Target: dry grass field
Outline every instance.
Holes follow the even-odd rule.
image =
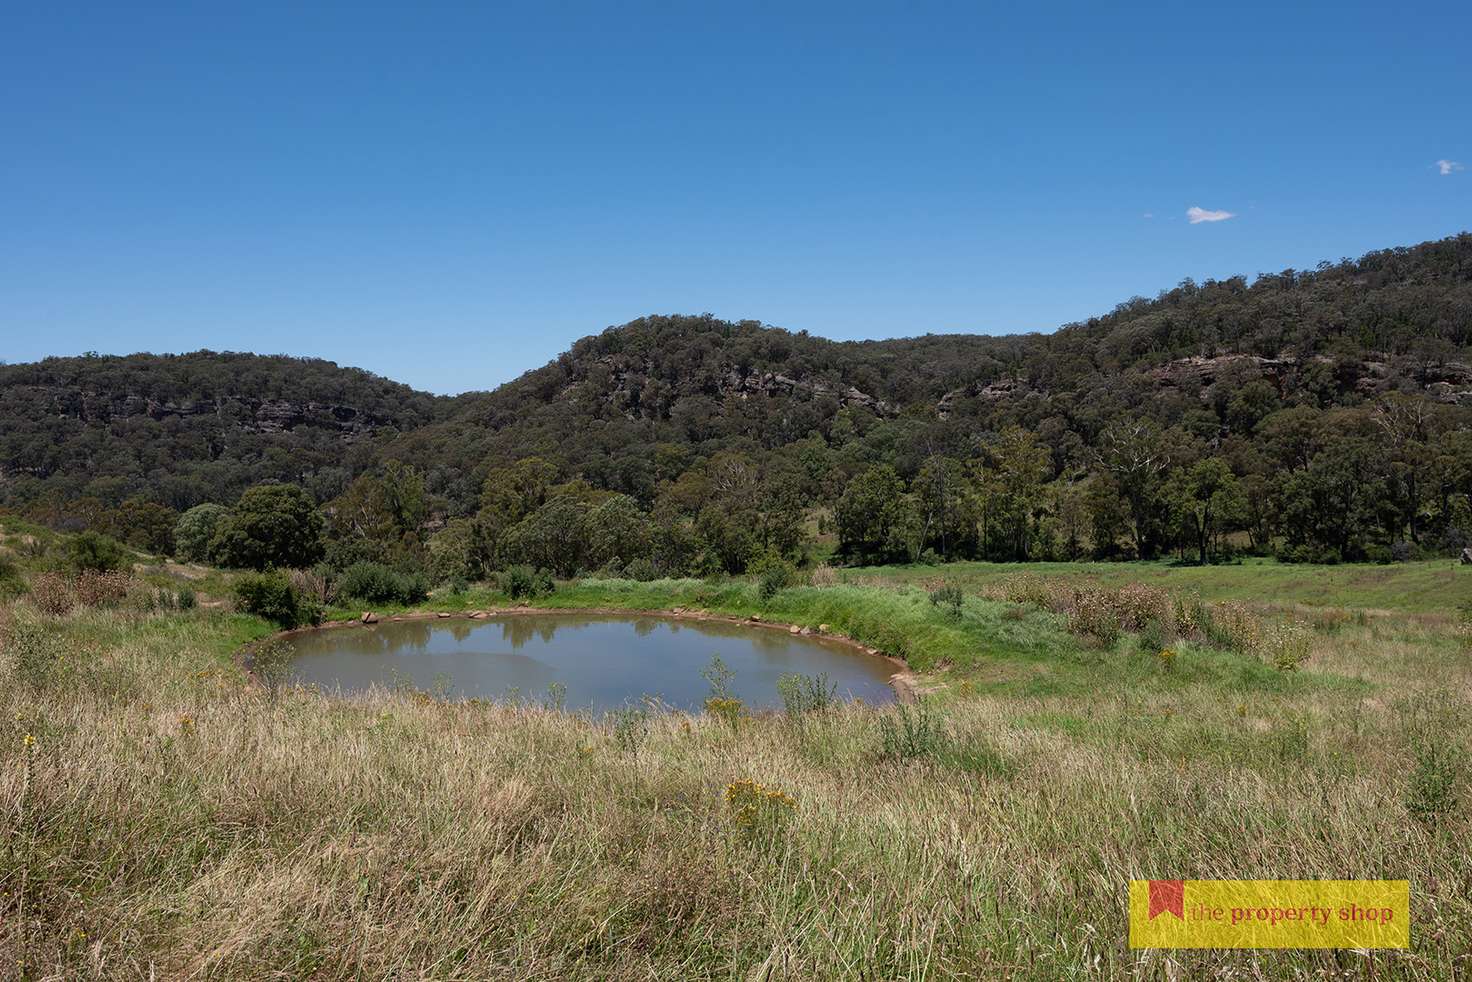
[[[50,614],[23,596],[0,608],[0,978],[686,979],[1463,978],[1472,972],[1471,647],[1454,609],[1364,612],[1349,607],[1209,602],[1113,585],[1080,591],[1063,577],[1010,572],[968,581],[956,611],[901,582],[793,587],[763,601],[752,583],[582,581],[542,601],[555,606],[688,607],[833,628],[911,659],[927,694],[912,707],[815,705],[800,713],[744,716],[626,713],[599,720],[538,704],[447,703],[407,690],[349,699],[259,685],[240,665],[240,646],[269,632],[264,622],[219,608],[175,609],[135,583],[116,597]],[[1130,878],[1410,878],[1414,942],[1408,952],[1137,952],[1128,948],[1124,903]],[[475,592],[429,604],[460,610],[495,600]]]

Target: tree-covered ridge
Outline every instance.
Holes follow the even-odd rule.
[[[337,558],[425,564],[431,553],[467,558],[466,572],[522,561],[565,572],[639,560],[649,571],[739,570],[764,559],[796,560],[821,536],[857,562],[935,556],[1020,559],[1189,553],[1205,559],[1243,548],[1305,558],[1363,559],[1454,549],[1472,536],[1472,355],[1472,234],[1299,271],[1181,286],[1047,336],[934,335],[874,342],[839,342],[711,316],[650,316],[579,341],[563,356],[494,391],[443,400],[327,363],[231,354],[60,360],[4,369],[3,500],[53,521],[63,518],[158,542],[166,512],[205,502],[231,503],[245,487],[266,479],[301,483],[325,506]],[[497,499],[508,479],[521,490]]]
[[[0,367],[0,494],[5,501],[43,506],[90,498],[112,506],[137,495],[180,510],[202,501],[231,500],[247,487],[264,479],[309,482],[322,494],[337,493],[355,473],[374,462],[373,443],[400,431],[416,428],[443,415],[448,402],[362,371],[315,359],[203,351],[182,355],[82,356]]]

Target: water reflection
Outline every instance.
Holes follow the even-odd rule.
[[[554,684],[565,687],[567,708],[612,709],[652,694],[674,708],[698,710],[709,691],[701,672],[717,654],[735,673],[731,692],[754,709],[781,706],[775,683],[785,673],[826,674],[842,696],[873,702],[891,701],[890,663],[840,645],[771,629],[719,622],[681,621],[653,616],[631,617],[560,613],[517,615],[478,621],[458,618],[393,622],[305,633],[292,638],[298,654],[293,666],[297,681],[351,694],[378,685],[406,684],[418,689],[445,691],[452,697],[504,698],[511,693],[538,700]]]

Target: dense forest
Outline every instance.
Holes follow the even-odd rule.
[[[441,578],[471,577],[516,564],[563,574],[614,568],[637,575],[730,572],[801,562],[836,548],[836,561],[1175,557],[1209,563],[1249,550],[1297,561],[1381,561],[1461,550],[1472,537],[1472,234],[1299,270],[1181,285],[1054,333],[997,337],[934,335],[874,342],[836,342],[761,325],[702,316],[650,316],[579,341],[560,358],[494,391],[439,398],[330,362],[236,354],[58,358],[0,369],[0,505],[58,527],[93,528],[152,550],[206,558],[245,489],[271,481],[300,485],[323,517],[321,556],[338,569],[366,561]]]

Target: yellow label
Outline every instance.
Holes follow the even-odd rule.
[[[1159,881],[1133,880],[1130,886],[1130,947],[1135,948],[1402,948],[1409,947],[1409,882],[1404,880],[1191,880]]]

